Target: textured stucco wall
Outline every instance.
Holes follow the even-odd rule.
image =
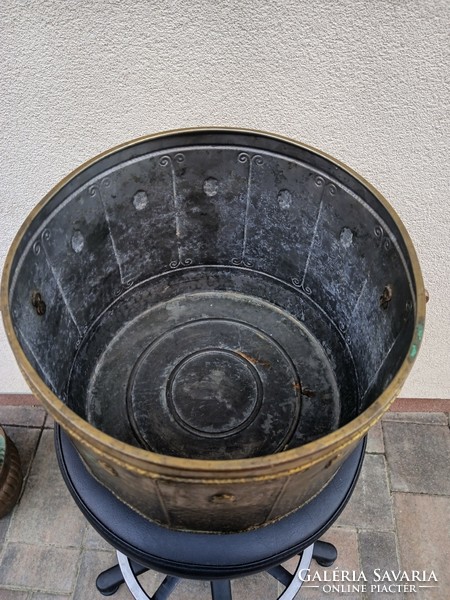
[[[208,1],[101,0],[97,2],[53,0],[4,0],[1,7],[0,64],[1,105],[0,268],[15,232],[32,207],[56,182],[81,162],[104,149],[128,139],[159,130],[198,125],[231,125],[263,129],[287,135],[318,147],[344,161],[372,182],[392,203],[409,230],[418,251],[430,295],[425,342],[402,395],[421,397],[450,397],[450,330],[448,300],[450,293],[449,231],[450,226],[449,175],[449,30],[450,8],[449,0],[348,0]],[[0,327],[0,392],[27,391]]]

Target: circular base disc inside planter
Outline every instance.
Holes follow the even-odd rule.
[[[87,338],[80,356],[95,358],[96,368],[92,371],[87,388],[87,419],[98,428],[118,438],[162,454],[204,459],[241,458],[271,454],[296,445],[298,439],[315,433],[307,405],[319,400],[322,410],[314,415],[323,430],[332,431],[337,425],[339,409],[339,393],[330,363],[323,349],[303,325],[282,309],[255,297],[239,293],[221,292],[199,292],[184,294],[142,310],[137,317],[107,337],[101,327],[107,328],[107,316],[98,325],[95,333]]]

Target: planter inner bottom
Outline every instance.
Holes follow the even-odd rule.
[[[349,386],[351,370],[343,364],[346,352],[339,348],[340,336],[330,330],[326,317],[313,307],[308,298],[286,284],[244,269],[181,269],[147,281],[128,290],[109,307],[85,335],[72,367],[67,396],[68,405],[94,426],[117,439],[162,454],[201,459],[234,459],[267,455],[302,445],[337,429],[357,407],[356,386]],[[340,364],[347,375],[345,395],[337,375]],[[341,358],[337,361],[330,353],[330,347]]]

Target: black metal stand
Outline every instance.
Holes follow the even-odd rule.
[[[181,579],[200,579],[210,581],[212,600],[232,600],[231,580],[242,576],[266,571],[286,587],[277,600],[293,600],[303,583],[312,559],[324,567],[331,566],[338,556],[334,545],[318,540],[340,514],[351,495],[357,480],[364,457],[365,440],[361,442],[343,464],[329,484],[305,506],[281,520],[256,530],[234,534],[205,534],[170,530],[150,522],[122,503],[90,475],[68,437],[56,426],[55,431],[55,443],[60,469],[69,490],[86,518],[102,537],[108,541],[117,551],[118,564],[101,573],[96,580],[97,589],[105,596],[113,595],[124,582],[135,600],[167,600]],[[151,598],[143,589],[137,577],[150,569],[164,573],[166,577]],[[293,575],[281,566],[283,562],[299,554],[299,562]]]
[[[129,560],[118,552],[120,563],[102,572],[96,580],[96,586],[99,592],[105,596],[113,595],[126,580],[120,562],[128,561],[131,572],[127,574],[128,579],[127,584],[132,594],[136,600],[167,600],[181,578],[170,576],[166,577],[151,597],[146,594],[136,578],[150,569]],[[266,571],[286,587],[279,600],[292,597],[299,591],[302,582],[299,577],[301,557],[296,572],[292,574],[280,565],[271,568]],[[337,551],[334,545],[322,541],[318,541],[313,544],[312,557],[320,565],[326,567],[331,566],[337,558]],[[220,579],[210,581],[212,600],[232,600],[231,585],[231,579]],[[303,563],[301,570],[306,568]]]

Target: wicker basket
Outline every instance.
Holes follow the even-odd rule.
[[[0,519],[8,514],[17,502],[21,489],[23,480],[19,455],[17,450],[14,444],[0,426]]]

